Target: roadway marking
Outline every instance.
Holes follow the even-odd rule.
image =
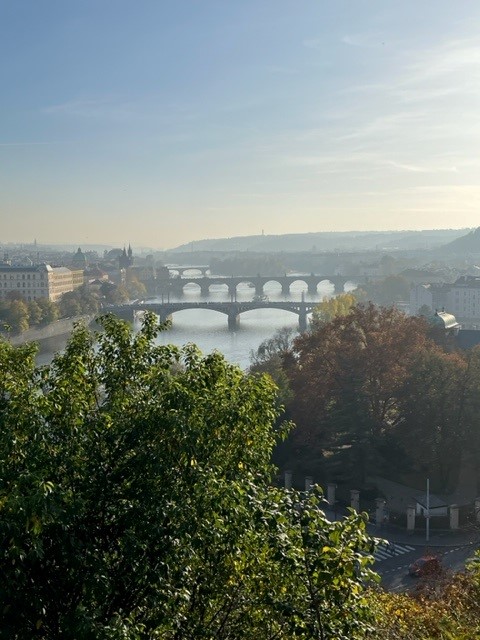
[[[379,562],[407,553],[414,552],[416,548],[410,545],[403,545],[395,543],[386,543],[378,546],[373,554],[376,561]]]

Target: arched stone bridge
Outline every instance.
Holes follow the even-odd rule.
[[[263,301],[231,302],[205,302],[190,302],[138,303],[122,305],[113,305],[106,307],[105,311],[113,313],[126,320],[133,322],[136,312],[150,311],[159,316],[160,321],[170,320],[174,312],[190,309],[206,309],[225,314],[228,319],[228,327],[231,331],[238,329],[241,313],[256,309],[279,309],[298,314],[300,331],[305,331],[307,327],[307,315],[312,312],[318,302],[311,302],[281,301],[277,302]]]
[[[197,271],[204,276],[205,276],[207,272],[210,268],[208,265],[179,266],[173,265],[166,265],[167,269],[172,273],[175,273],[181,276],[184,272],[189,271]]]
[[[311,275],[255,276],[236,276],[232,277],[224,276],[183,277],[179,276],[158,282],[157,292],[165,292],[169,291],[173,294],[182,295],[185,285],[194,284],[199,285],[202,295],[208,295],[211,284],[219,284],[226,285],[230,296],[235,297],[238,285],[242,283],[251,284],[255,291],[255,295],[263,295],[265,283],[276,282],[280,284],[283,294],[289,294],[292,283],[299,281],[305,283],[309,294],[316,294],[319,283],[327,281],[333,284],[335,293],[343,293],[346,282],[354,282],[358,284],[366,282],[368,278],[360,276],[333,276],[309,274]]]

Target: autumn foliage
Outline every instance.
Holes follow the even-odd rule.
[[[407,316],[395,308],[379,308],[370,304],[353,306],[346,315],[340,315],[325,323],[314,323],[312,330],[298,337],[289,354],[282,358],[292,394],[287,410],[297,427],[289,442],[290,449],[283,462],[291,468],[320,477],[330,474],[335,479],[362,483],[369,474],[396,474],[422,472],[424,468],[429,468],[439,488],[446,490],[455,480],[466,438],[475,438],[478,401],[478,376],[472,378],[472,372],[478,368],[476,351],[468,355],[452,352],[434,340],[430,327],[424,318]]]

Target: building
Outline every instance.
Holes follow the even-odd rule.
[[[53,302],[59,300],[64,293],[71,291],[83,285],[83,270],[72,270],[65,267],[53,267],[47,264],[37,265],[24,265],[14,266],[3,263],[0,267],[0,300],[8,299],[15,295],[20,296],[27,302],[41,298],[46,298]]]
[[[87,259],[84,253],[82,252],[80,246],[77,251],[74,255],[71,261],[72,268],[81,270],[85,270],[88,266]]]
[[[127,269],[133,265],[133,252],[131,247],[129,243],[128,252],[124,247],[121,254],[118,258],[119,269]]]
[[[447,306],[449,310],[463,322],[478,321],[480,324],[480,277],[474,276],[461,276],[451,287],[447,299]]]
[[[422,284],[413,285],[410,290],[410,312],[412,315],[416,315],[422,307],[428,307],[432,311],[446,307],[450,309],[448,295],[453,285],[432,283]]]
[[[461,327],[461,326],[457,321],[454,315],[446,312],[442,310],[443,311],[436,311],[432,318],[430,320],[432,325],[441,329],[447,333],[453,335],[457,335]]]

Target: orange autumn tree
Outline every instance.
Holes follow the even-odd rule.
[[[398,398],[411,372],[413,362],[419,352],[439,349],[428,339],[428,327],[424,319],[407,316],[394,308],[379,308],[370,304],[354,306],[348,315],[339,317],[311,332],[300,336],[295,342],[288,372],[294,394],[291,410],[292,416],[297,425],[293,444],[295,456],[305,454],[310,457],[307,466],[329,449],[344,452],[341,466],[343,475],[363,481],[369,469],[379,470],[382,460],[382,448],[402,421]]]

